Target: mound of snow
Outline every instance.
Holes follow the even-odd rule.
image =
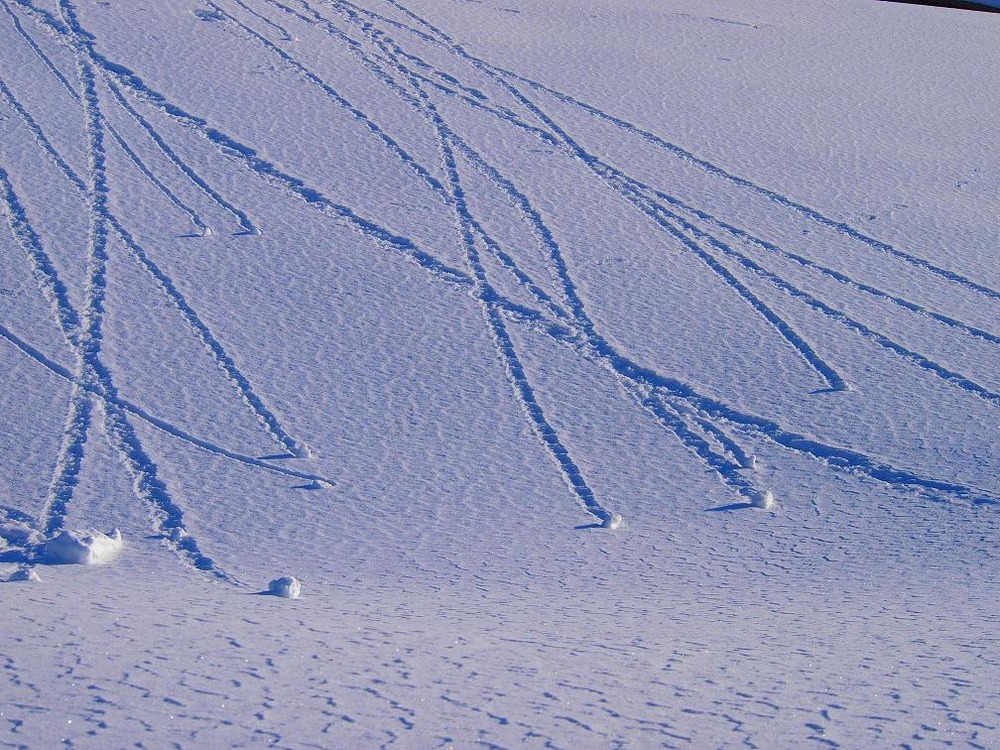
[[[752,507],[766,510],[771,509],[774,505],[774,497],[771,490],[766,491],[758,494],[751,502]]]
[[[615,530],[620,527],[623,519],[621,515],[613,514],[604,519],[601,525],[604,528]]]
[[[285,598],[299,598],[301,590],[301,584],[295,577],[287,576],[270,581],[268,589],[269,593],[273,595]]]
[[[90,565],[107,563],[114,559],[122,549],[123,544],[120,530],[116,528],[110,535],[92,529],[72,531],[65,531],[47,543],[44,549],[44,558],[47,562],[57,564],[77,564]]]
[[[0,524],[0,547],[8,545],[21,546],[33,543],[37,537],[37,532],[25,523],[18,521],[5,521]]]
[[[170,540],[176,543],[183,541],[188,535],[187,531],[181,527],[174,527],[169,530],[167,535]]]
[[[37,572],[31,568],[22,568],[15,571],[10,575],[8,580],[12,582],[26,581],[31,582],[36,582],[41,580]]]

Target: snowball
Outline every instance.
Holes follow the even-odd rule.
[[[65,564],[71,563],[89,565],[107,563],[114,559],[122,549],[123,544],[120,530],[116,528],[110,535],[94,530],[65,531],[45,545],[44,558],[48,563]]]
[[[756,495],[751,502],[752,507],[768,510],[772,508],[774,504],[774,497],[771,489]]]
[[[41,580],[37,572],[31,568],[22,568],[17,570],[10,575],[8,580],[12,582],[23,581],[37,582]]]
[[[273,595],[285,598],[299,598],[301,590],[301,584],[295,577],[287,576],[270,581],[268,591]]]
[[[614,530],[620,527],[623,519],[621,515],[613,514],[604,519],[601,525],[602,527]]]
[[[179,543],[185,539],[188,535],[185,529],[181,527],[172,527],[169,531],[167,535],[170,540],[176,543]]]

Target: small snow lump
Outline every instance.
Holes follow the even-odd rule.
[[[36,582],[41,580],[37,572],[31,568],[20,568],[10,575],[8,580],[12,582],[18,582],[22,581],[29,582]]]
[[[286,576],[270,581],[268,589],[269,593],[273,595],[285,598],[299,598],[301,591],[301,584],[299,580],[294,577]]]
[[[771,489],[757,495],[753,499],[751,503],[752,507],[767,510],[772,508],[774,504],[774,497]]]
[[[94,565],[103,564],[111,561],[119,554],[123,545],[121,532],[117,528],[109,535],[93,529],[65,531],[45,544],[43,557],[45,561],[54,564],[71,564]]]

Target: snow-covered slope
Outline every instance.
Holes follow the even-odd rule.
[[[997,566],[1000,423],[1000,162],[995,145],[1000,107],[1000,21],[997,16],[857,0],[834,3],[718,0],[182,0],[166,3],[0,0],[0,451],[0,577],[16,579],[0,586],[0,740],[5,746],[464,747],[996,746],[1000,741]]]

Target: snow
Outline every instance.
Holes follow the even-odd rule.
[[[168,3],[0,0],[0,479],[0,582],[0,616],[0,744],[6,746],[547,747],[991,747],[1000,745],[1000,565],[1000,269],[995,256],[999,207],[1000,16],[896,3],[703,0],[178,0]]]
[[[750,504],[754,507],[759,509],[768,510],[773,508],[775,502],[772,490],[766,490],[759,493],[752,499]]]
[[[276,579],[270,581],[268,588],[269,593],[282,598],[299,598],[301,591],[301,582],[294,577],[287,576]]]
[[[11,582],[36,582],[41,580],[41,578],[37,571],[32,568],[20,568],[11,573],[8,579]]]
[[[613,514],[606,517],[602,522],[602,527],[613,530],[618,529],[621,525],[623,520],[621,514]]]
[[[52,564],[66,564],[99,565],[111,562],[120,554],[123,544],[122,536],[120,530],[116,528],[110,535],[90,528],[90,530],[63,531],[45,544],[41,557],[46,562]]]

